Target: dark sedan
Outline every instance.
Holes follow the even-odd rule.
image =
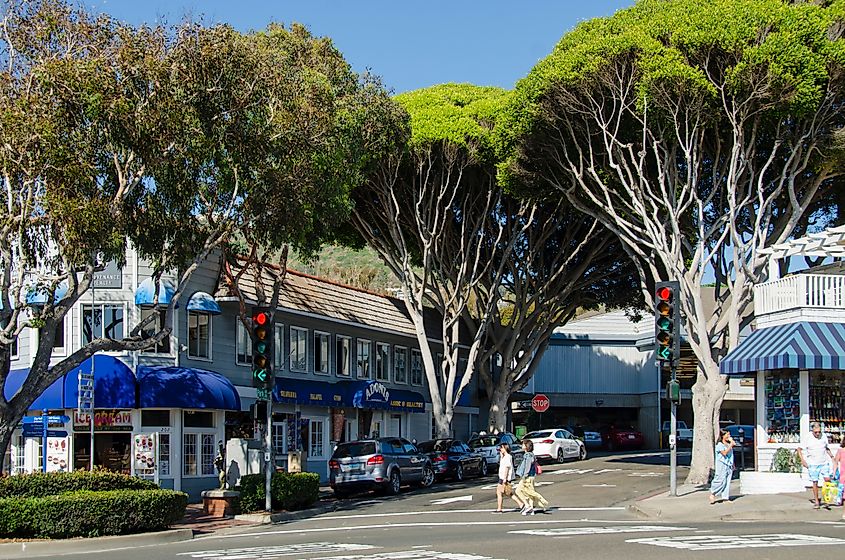
[[[436,476],[440,478],[452,478],[461,482],[467,475],[488,476],[488,464],[486,459],[479,453],[471,449],[467,444],[460,440],[450,439],[438,439],[423,442],[416,444],[419,451],[427,455],[430,459]]]

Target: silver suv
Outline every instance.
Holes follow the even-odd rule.
[[[361,440],[338,444],[329,462],[329,482],[336,496],[341,497],[356,491],[376,488],[391,494],[397,494],[403,484],[414,483],[424,488],[432,485],[434,481],[434,472],[430,459],[424,454],[420,453],[412,443],[403,438],[382,438]]]

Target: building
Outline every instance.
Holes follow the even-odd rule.
[[[185,491],[196,501],[201,491],[218,485],[214,461],[219,443],[235,438],[261,437],[264,421],[255,423],[256,391],[251,385],[251,342],[238,317],[239,304],[221,280],[220,257],[208,259],[192,276],[174,315],[174,331],[168,339],[145,351],[101,354],[83,364],[78,371],[95,373],[94,465],[145,477],[154,473],[139,460],[139,449],[155,437],[158,444],[158,476],[163,487]],[[335,443],[367,435],[393,435],[419,440],[432,437],[431,404],[415,331],[400,301],[288,270],[275,321],[275,382],[273,393],[273,441],[277,467],[285,468],[289,451],[301,452],[303,468],[327,477],[327,462]],[[93,291],[83,295],[66,316],[62,335],[57,337],[53,361],[58,362],[96,336],[121,337],[150,314],[164,320],[164,310],[153,308],[152,269],[131,252],[124,269],[111,266],[98,276]],[[77,413],[77,370],[57,381],[33,404],[30,417],[44,410],[68,420],[51,426],[47,442],[47,470],[88,469],[91,459],[90,415]],[[6,457],[7,469],[15,473],[44,469],[42,436],[22,423]],[[9,398],[19,389],[37,345],[37,334],[28,329],[20,335],[3,393]],[[453,421],[456,436],[465,437],[478,426],[477,389],[469,388]],[[159,303],[166,306],[173,294],[174,276],[160,280]],[[247,274],[239,284],[246,298],[254,300],[256,279]],[[32,294],[25,305],[37,305],[39,294]]]

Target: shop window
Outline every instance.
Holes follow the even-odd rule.
[[[309,457],[320,457],[323,455],[324,439],[324,430],[323,432],[324,424],[322,420],[312,420],[310,424],[309,445]]]
[[[155,309],[141,308],[141,319],[142,323],[152,316],[158,315],[158,319],[152,319],[146,324],[142,330],[142,337],[151,338],[160,331],[164,329],[165,325],[166,309]],[[144,350],[145,353],[151,353],[170,354],[170,336],[168,335],[156,344]]]
[[[195,433],[186,433],[183,437],[183,463],[184,465],[183,474],[189,476],[194,476],[198,475],[207,476],[215,474],[214,459],[215,455],[214,434],[203,433],[199,434]]]
[[[811,371],[809,375],[810,383],[810,408],[809,413],[811,422],[820,422],[831,443],[838,444],[842,441],[843,431],[845,427],[845,412],[842,399],[845,392],[845,384],[840,373],[833,374],[822,371]]]
[[[390,362],[389,358],[390,350],[390,345],[383,343],[376,343],[376,379],[382,381],[388,381],[390,377],[389,374],[389,366]]]
[[[43,438],[39,437],[34,439],[36,443],[36,466],[35,471],[39,472],[43,471],[44,467],[43,456]]]
[[[170,434],[159,434],[159,462],[160,476],[170,476]]]
[[[197,442],[198,434],[189,434],[187,433],[183,435],[183,474],[191,476],[197,474]]]
[[[184,427],[207,428],[214,428],[214,419],[213,412],[207,411],[184,411]]]
[[[275,326],[274,349],[273,347],[274,355],[274,364],[277,369],[282,369],[284,366],[284,325],[276,322]]]
[[[329,359],[330,336],[328,333],[314,331],[314,369],[315,373],[320,373],[329,374]]]
[[[12,465],[12,474],[19,474],[25,472],[25,446],[26,440],[23,435],[18,435],[16,438],[16,443],[14,451],[14,455]]]
[[[303,372],[307,371],[307,338],[308,330],[303,328],[290,326],[290,370],[293,371]]]
[[[357,339],[356,353],[357,375],[358,379],[370,379],[371,355],[371,341],[364,339]]]
[[[394,350],[394,380],[396,383],[407,384],[407,348],[397,346]]]
[[[273,422],[273,445],[274,453],[277,458],[285,455],[288,453],[287,436],[288,427],[287,422]]]
[[[188,311],[188,356],[191,358],[210,359],[211,353],[211,314]]]
[[[201,434],[201,475],[215,475],[214,459],[215,455],[214,434]]]
[[[422,357],[420,351],[412,348],[411,355],[411,367],[410,376],[412,385],[423,385],[423,368]]]
[[[765,389],[766,419],[768,438],[769,443],[795,443],[800,441],[799,374],[797,370],[786,370],[788,371],[767,372],[765,378]]]
[[[166,427],[171,425],[170,420],[170,410],[151,410],[147,409],[141,411],[141,423],[142,427]]]
[[[93,339],[102,338],[106,338],[116,340],[122,339],[124,335],[124,309],[123,305],[105,304],[97,304],[93,306],[93,312],[91,304],[82,306],[82,341],[83,345],[89,344]]]
[[[251,365],[252,361],[252,342],[249,335],[240,318],[236,317],[236,363],[242,365]]]
[[[351,338],[343,335],[336,335],[336,364],[336,375],[346,377],[350,376],[351,370]]]

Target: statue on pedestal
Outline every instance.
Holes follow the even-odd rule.
[[[218,472],[218,478],[220,482],[220,490],[226,489],[227,481],[225,465],[225,450],[222,441],[218,441],[218,452],[214,460],[214,464]]]

